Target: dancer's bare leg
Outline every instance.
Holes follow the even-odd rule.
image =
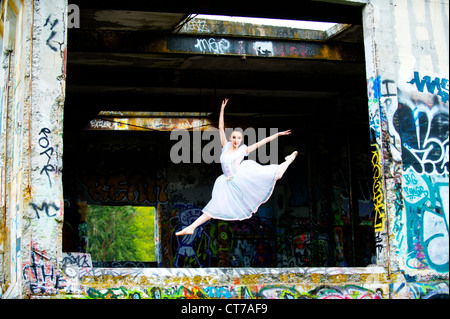
[[[295,151],[290,155],[285,157],[285,162],[281,163],[279,166],[279,168],[277,174],[277,180],[281,179],[283,175],[289,166],[295,159],[298,153],[299,152]]]
[[[208,221],[208,220],[212,218],[203,213],[201,216],[190,225],[182,230],[174,234],[177,236],[186,235],[192,235],[197,227]]]

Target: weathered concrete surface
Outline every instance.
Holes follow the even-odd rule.
[[[3,111],[7,110],[10,121],[2,122],[2,134],[4,127],[6,146],[9,151],[5,154],[7,171],[2,182],[6,196],[1,204],[5,206],[7,227],[2,232],[7,239],[8,267],[2,269],[11,289],[4,294],[24,299],[27,295],[38,293],[56,293],[57,287],[49,288],[48,284],[56,282],[57,259],[61,259],[62,248],[61,244],[63,213],[63,203],[61,174],[62,162],[62,147],[63,109],[65,93],[65,74],[67,1],[50,1],[44,2],[24,1],[17,14],[18,20],[14,52],[12,82],[9,93],[12,98],[2,105]],[[29,266],[34,262],[33,251],[44,253],[47,266],[41,270]]]

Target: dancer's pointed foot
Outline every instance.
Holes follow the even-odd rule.
[[[287,161],[290,161],[292,163],[295,159],[298,154],[297,150],[296,152],[295,150],[293,153],[285,157],[286,162]]]
[[[188,235],[192,235],[194,233],[194,229],[193,228],[188,226],[189,227],[187,227],[180,231],[175,233],[176,236]]]

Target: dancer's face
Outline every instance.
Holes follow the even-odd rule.
[[[237,131],[233,131],[230,138],[233,146],[235,148],[239,147],[239,146],[242,142],[243,137],[241,132]]]

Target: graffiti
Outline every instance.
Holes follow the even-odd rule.
[[[374,208],[375,215],[374,222],[374,226],[375,232],[382,232],[384,229],[385,220],[384,195],[383,176],[383,172],[379,154],[378,145],[373,145],[376,149],[372,153],[373,180],[373,184],[372,188]]]
[[[53,217],[57,216],[57,213],[60,212],[60,207],[59,207],[54,203],[50,203],[43,202],[40,206],[34,203],[30,203],[29,205],[33,208],[36,214],[37,219],[40,219],[41,215],[40,212],[45,212],[46,216],[49,217]],[[56,213],[51,211],[55,210],[57,212]]]
[[[59,43],[54,39],[57,34],[58,33],[54,30],[55,26],[59,23],[59,20],[49,15],[46,20],[44,26],[49,28],[51,32],[49,36],[46,40],[46,44],[49,48],[55,52],[57,52]]]
[[[410,203],[417,203],[425,198],[429,197],[429,192],[428,187],[423,179],[421,178],[418,179],[415,173],[409,170],[403,174],[403,179],[404,177],[403,189],[405,193],[405,199]]]
[[[400,298],[405,299],[449,299],[449,286],[448,282],[426,283],[414,283],[410,282],[406,283],[392,283],[391,288],[394,297],[400,299]]]
[[[273,241],[269,240],[260,240],[242,239],[238,239],[231,253],[231,265],[238,267],[270,267],[276,264],[276,258],[274,255],[274,245]]]
[[[91,299],[383,299],[383,293],[381,289],[375,291],[356,285],[332,286],[320,286],[309,291],[303,291],[296,286],[276,285],[247,285],[231,286],[227,285],[217,286],[181,286],[152,286],[144,289],[138,288],[129,289],[125,286],[121,286],[117,288],[108,288],[96,289],[92,287],[86,287],[86,298]]]
[[[381,96],[381,77],[377,76],[379,77],[369,79],[367,82],[368,90],[368,102],[369,120],[371,136],[371,140],[374,144],[381,136],[380,129],[381,125],[379,104],[379,100]]]
[[[419,72],[415,71],[414,73],[414,77],[407,83],[411,84],[415,84],[418,91],[420,92],[424,92],[425,86],[428,93],[435,94],[441,97],[443,103],[449,102],[449,80],[445,78],[440,79],[439,77],[435,77],[435,79],[431,81],[431,77],[427,75],[422,78],[422,81],[420,78]]]
[[[196,118],[175,118],[171,117],[165,118],[133,117],[105,117],[92,119],[85,128],[87,130],[116,130],[139,131],[144,131],[155,130],[162,131],[185,130],[189,130],[196,129],[205,130],[210,127],[211,123],[208,119]]]
[[[196,228],[193,235],[178,237],[176,237],[177,245],[176,252],[176,256],[174,264],[175,267],[179,267],[180,257],[187,258],[194,258],[199,268],[205,266],[200,261],[194,248],[196,245],[200,248],[202,239],[206,240],[203,251],[208,257],[206,259],[206,266],[211,266],[211,262],[212,252],[210,247],[211,245],[211,238],[204,228],[205,224],[203,224]],[[173,232],[176,232],[192,224],[202,213],[201,209],[190,205],[185,205],[178,215],[179,224]]]
[[[153,178],[144,174],[134,173],[129,175],[119,174],[114,174],[106,175],[93,173],[82,177],[82,185],[86,188],[90,201],[94,203],[117,203],[140,204],[146,204],[153,205],[159,203],[163,203],[167,202],[168,198],[165,190],[167,185],[163,180]]]
[[[313,290],[309,292],[309,295],[313,296],[318,299],[382,299],[382,291],[378,290],[375,292],[371,290],[361,287],[353,285],[346,285],[342,287],[330,286],[320,286]]]
[[[449,262],[448,242],[449,238],[448,225],[448,210],[449,136],[448,87],[448,79],[435,77],[433,81],[430,76],[425,76],[421,79],[419,74],[416,70],[411,81],[406,82],[411,85],[410,89],[398,90],[398,106],[392,114],[393,131],[400,138],[403,175],[401,179],[401,188],[396,186],[396,192],[400,193],[404,201],[405,217],[396,213],[394,229],[398,246],[405,245],[406,258],[406,267],[413,269],[433,269],[439,272],[448,272]],[[396,205],[400,212],[403,207]]]
[[[401,139],[404,170],[411,166],[417,173],[434,174],[438,174],[449,173],[449,120],[448,107],[443,109],[439,105],[438,101],[434,101],[431,109],[426,105],[427,101],[423,102],[415,101],[407,98],[404,93],[399,92],[402,98],[399,101],[399,106],[394,115],[394,126]]]
[[[339,57],[332,53],[341,50],[340,46],[328,43],[324,48],[324,44],[316,42],[292,41],[275,40],[273,41],[265,41],[230,37],[218,39],[210,37],[199,38],[187,36],[175,36],[170,37],[167,41],[167,49],[171,52],[178,52],[204,54],[230,54],[250,56],[271,57],[313,58],[344,59],[343,57]],[[348,53],[345,58],[356,61],[360,60],[360,56],[354,53]]]
[[[254,44],[253,49],[257,56],[264,56],[266,57],[273,56],[273,51],[274,51],[273,47],[273,43],[270,41],[265,41],[263,42],[259,41],[255,41]]]
[[[36,243],[32,242],[31,255],[31,261],[28,263],[24,263],[23,270],[23,280],[27,283],[30,293],[35,294],[35,293],[44,294],[56,294],[59,289],[63,289],[66,285],[66,281],[64,277],[60,275],[55,265],[47,256],[46,251],[38,251]]]
[[[210,234],[211,238],[215,238],[215,244],[213,248],[214,255],[218,257],[217,266],[229,266],[233,259],[230,253],[234,245],[234,235],[229,222],[218,221],[216,225],[213,225]]]
[[[405,217],[403,212],[404,204],[404,198],[402,190],[402,177],[401,172],[400,163],[395,163],[395,170],[393,175],[395,184],[393,191],[395,192],[395,200],[394,204],[395,210],[395,214],[393,230],[397,246],[396,254],[402,254],[401,248],[403,244],[405,238],[404,231],[405,221]]]
[[[123,296],[128,296],[126,287],[121,286],[123,287],[115,288],[107,288],[99,290],[89,287],[86,292],[89,299],[118,299]]]
[[[89,122],[89,126],[85,129],[90,130],[102,129],[109,130],[113,130],[115,129],[114,122],[112,121],[100,119],[94,119]]]
[[[92,263],[90,254],[80,253],[63,253],[62,266],[67,266],[71,265],[82,268],[85,267],[92,267]]]
[[[206,33],[210,32],[210,31],[207,26],[207,21],[203,20],[196,19],[192,19],[187,22],[187,23],[183,25],[182,32],[191,32]]]
[[[235,238],[246,238],[248,239],[253,238],[255,239],[268,237],[267,236],[268,233],[272,233],[275,231],[273,223],[271,218],[261,217],[260,213],[256,215],[249,219],[237,222],[230,222],[233,233]]]
[[[50,164],[54,150],[49,141],[48,136],[51,132],[50,129],[46,128],[42,128],[40,132],[39,131],[39,136],[43,135],[43,136],[39,138],[38,143],[40,147],[44,150],[38,155],[45,155],[47,160],[46,164],[44,166],[41,170],[40,172],[41,176],[44,172],[47,176],[50,187],[52,186],[50,174],[51,173],[56,171],[56,169],[54,165]]]
[[[407,223],[412,226],[407,229],[407,266],[414,269],[425,269],[429,267],[438,271],[443,272],[448,271],[449,263],[448,243],[449,239],[448,224],[448,202],[449,194],[448,179],[421,175],[409,168],[405,171],[403,180],[405,197],[406,217]]]
[[[217,40],[213,38],[209,38],[208,40],[206,39],[197,39],[197,42],[194,47],[200,52],[204,53],[205,52],[209,52],[217,54],[222,54],[227,53],[230,47],[230,43],[227,39],[222,39],[218,41]]]

